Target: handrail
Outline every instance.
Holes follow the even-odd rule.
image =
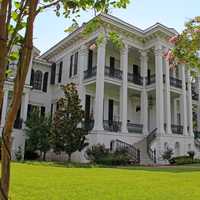
[[[113,69],[108,66],[105,66],[105,75],[111,77],[111,78],[115,78],[121,80],[122,80],[122,71],[119,69],[113,68]]]
[[[84,71],[84,79],[86,79],[90,78],[94,76],[96,76],[97,71],[97,67],[95,66],[91,68]]]
[[[142,133],[143,129],[143,125],[141,124],[136,124],[128,122],[127,125],[128,132],[133,133]]]
[[[156,137],[157,128],[153,129],[153,131],[146,137],[147,145],[147,153],[149,156],[154,162],[155,164],[156,162],[156,150],[154,149],[153,151],[151,148],[151,144],[152,142]]]
[[[138,85],[143,85],[143,77],[140,76],[140,74],[136,74],[138,75],[132,73],[128,73],[128,81]]]
[[[118,139],[115,140],[116,144],[116,150],[127,149],[129,154],[131,155],[136,163],[140,163],[140,150],[135,147],[134,146],[123,141]]]

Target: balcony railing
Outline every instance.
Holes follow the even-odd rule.
[[[138,85],[143,85],[143,79],[139,74],[137,75],[131,74],[133,73],[128,73],[128,81]]]
[[[154,73],[153,75],[146,77],[146,85],[150,85],[155,83],[156,81],[156,77]]]
[[[181,125],[176,125],[172,124],[171,126],[172,132],[173,134],[177,134],[182,135],[183,133],[183,126]]]
[[[103,121],[104,129],[105,130],[112,132],[117,132],[121,131],[121,122],[117,121],[105,120]]]
[[[182,80],[176,79],[178,78],[170,77],[170,85],[178,88],[182,88]]]
[[[107,66],[105,68],[105,76],[106,76],[117,79],[122,80],[122,71],[118,69],[115,69],[114,67],[114,69]]]
[[[93,67],[90,69],[86,69],[88,70],[84,71],[84,79],[86,79],[96,76],[97,71],[97,67],[95,67],[97,66]]]
[[[14,123],[14,129],[22,129],[23,120],[21,118],[19,119],[17,118]]]
[[[143,130],[143,125],[141,124],[139,124],[127,123],[127,126],[128,132],[133,133],[140,133],[141,134]]]

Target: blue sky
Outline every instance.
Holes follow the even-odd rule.
[[[111,14],[119,18],[140,28],[144,29],[158,22],[162,23],[167,26],[175,28],[177,31],[181,31],[184,26],[184,22],[191,18],[195,16],[200,15],[200,0],[131,0],[131,2],[127,9],[120,9],[112,10]],[[68,35],[63,30],[70,25],[70,21],[62,17],[56,17],[55,13],[51,9],[39,15],[38,17],[35,26],[34,41],[34,45],[42,51],[40,52],[44,52],[62,39]],[[89,20],[93,16],[91,12],[82,13],[79,22],[82,23]]]

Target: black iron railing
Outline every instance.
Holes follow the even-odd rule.
[[[121,131],[121,122],[117,121],[107,120],[105,120],[103,121],[104,129],[105,130],[113,132],[117,132]]]
[[[156,81],[156,77],[154,73],[153,75],[151,75],[145,78],[146,80],[146,85],[150,85],[155,83]]]
[[[128,132],[133,133],[140,133],[141,134],[143,130],[143,125],[141,124],[139,124],[127,123],[127,126]]]
[[[139,74],[135,75],[131,73],[128,73],[128,81],[138,85],[143,85],[143,76],[142,78]]]
[[[146,137],[147,145],[147,153],[153,162],[156,163],[156,149],[152,150],[151,146],[152,142],[156,139],[157,128],[156,128]]]
[[[179,134],[179,135],[183,134],[183,126],[181,125],[176,125],[172,124],[171,127],[173,135],[174,134]]]
[[[178,88],[182,88],[182,80],[176,79],[178,78],[170,77],[170,85]]]
[[[14,123],[14,128],[17,129],[22,129],[23,119],[19,118],[20,119],[17,118]]]
[[[117,79],[122,80],[122,71],[118,69],[108,67],[107,65],[105,68],[105,76],[106,76]]]
[[[97,67],[95,67],[97,66],[93,67],[90,69],[86,69],[88,70],[84,71],[84,79],[86,79],[96,76],[97,71]]]
[[[136,163],[140,163],[140,150],[135,147],[134,146],[127,143],[118,139],[114,142],[116,142],[116,150],[120,150],[124,149],[128,150],[128,152],[131,156],[134,162]]]

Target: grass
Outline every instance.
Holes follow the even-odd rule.
[[[190,166],[152,168],[146,167],[116,168],[97,168],[99,167],[75,168],[66,167],[59,165],[50,164],[28,163],[21,164],[19,163],[12,163],[11,194],[10,192],[11,200],[195,200],[200,199],[200,165],[194,165]]]

